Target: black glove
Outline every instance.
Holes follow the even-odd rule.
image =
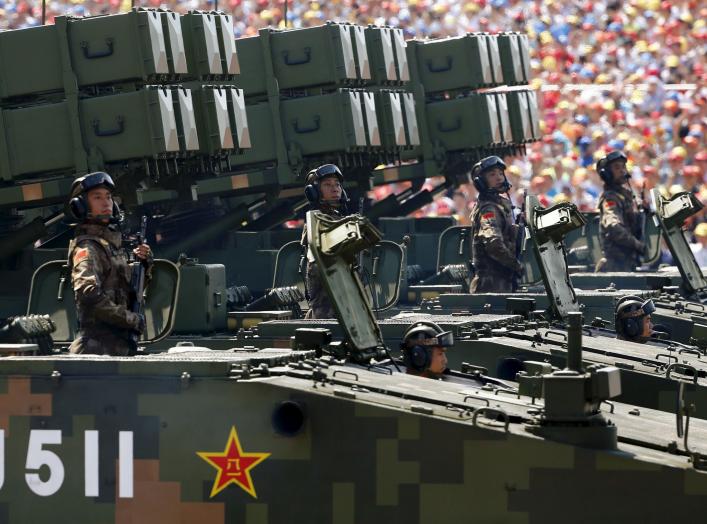
[[[130,315],[131,319],[130,322],[132,325],[131,329],[137,333],[141,334],[145,331],[146,323],[144,314],[135,313],[130,311]]]

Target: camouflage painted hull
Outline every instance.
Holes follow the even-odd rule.
[[[649,410],[628,414],[635,407],[617,404],[611,418],[620,432],[618,450],[586,449],[541,438],[526,430],[539,401],[487,391],[472,381],[459,384],[322,364],[310,360],[283,366],[291,358],[285,350],[266,350],[258,352],[210,352],[207,357],[196,352],[124,359],[100,358],[4,358],[0,363],[1,432],[0,522],[149,523],[412,522],[665,522],[698,516],[707,508],[707,474],[693,468],[681,444],[676,446],[672,416]],[[706,447],[707,423],[692,420],[689,440],[698,451]]]

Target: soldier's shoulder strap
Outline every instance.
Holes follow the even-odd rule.
[[[69,247],[68,260],[68,264],[70,271],[72,267],[74,259],[74,252],[78,247],[82,247],[83,244],[88,241],[95,245],[100,246],[110,260],[112,253],[110,248],[110,244],[106,239],[93,235],[79,235],[72,240]]]
[[[628,198],[620,192],[613,189],[608,189],[602,193],[598,203],[598,207],[601,213],[604,207],[603,205],[606,200],[613,201],[614,199],[619,201],[621,203],[622,207]]]

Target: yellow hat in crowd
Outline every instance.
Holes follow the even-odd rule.
[[[699,224],[698,224],[694,232],[696,236],[701,237],[707,237],[707,223],[703,222]]]

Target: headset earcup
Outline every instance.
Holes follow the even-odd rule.
[[[476,188],[478,192],[482,193],[486,191],[486,186],[485,181],[481,179],[483,178],[480,176],[474,176],[472,179],[473,184],[475,188]]]
[[[73,220],[82,221],[86,219],[87,215],[87,208],[84,196],[80,195],[73,198],[69,201],[68,210],[70,215]]]
[[[426,370],[429,366],[431,361],[429,350],[425,347],[417,345],[410,348],[410,358],[411,368],[417,371],[421,372]]]
[[[403,353],[403,361],[406,368],[419,372],[425,371],[429,367],[430,361],[429,351],[424,347],[418,345],[411,347],[401,344],[401,348]]]
[[[319,191],[317,185],[313,184],[308,184],[305,188],[305,195],[308,201],[312,204],[319,204]]]
[[[632,338],[637,337],[640,333],[640,325],[639,320],[642,320],[643,317],[639,317],[637,318],[629,318],[625,319],[625,323],[626,333],[627,336]]]

